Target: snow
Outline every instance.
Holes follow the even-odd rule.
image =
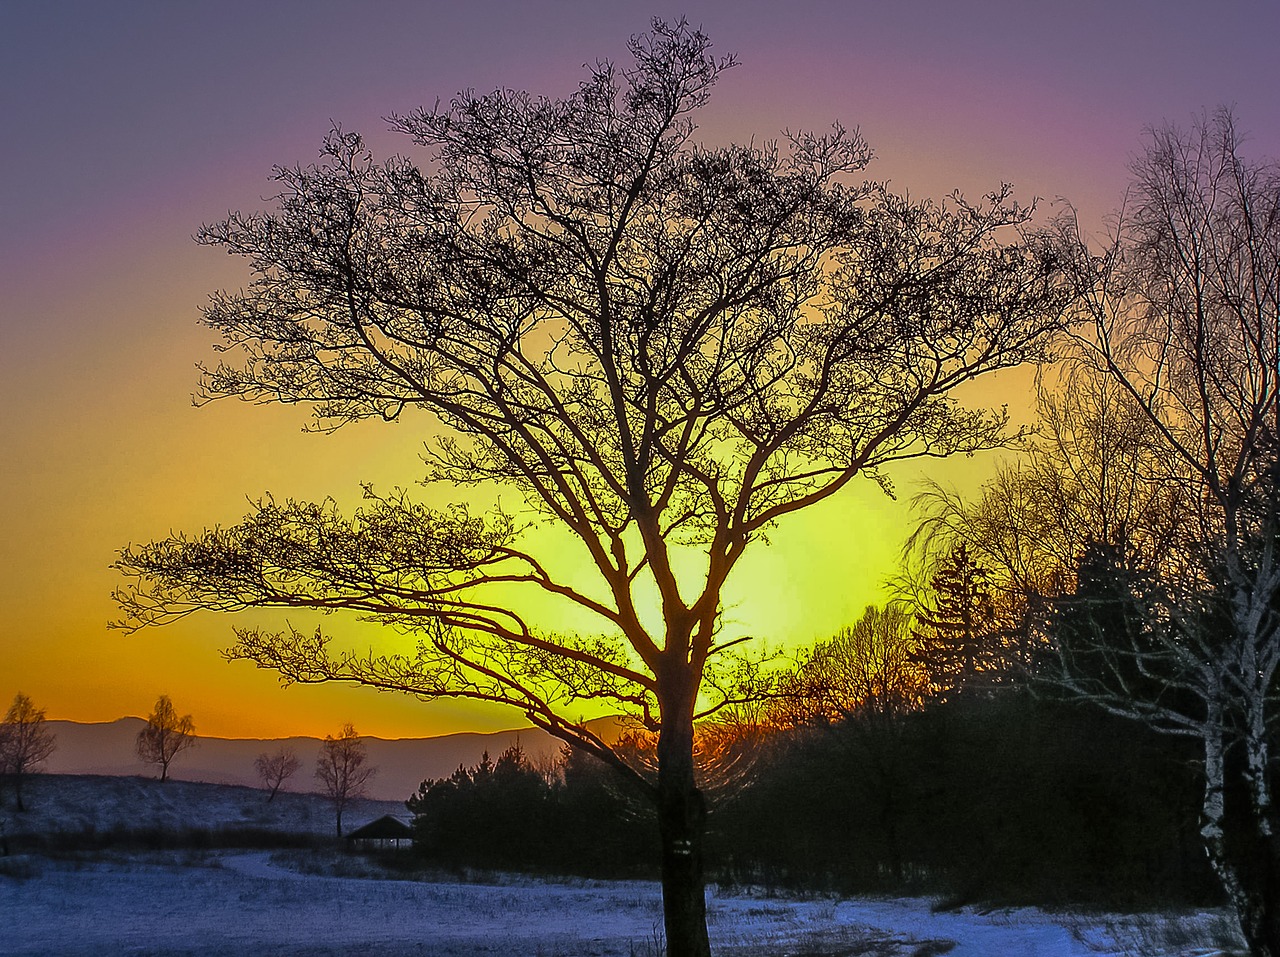
[[[101,833],[124,829],[163,829],[168,831],[256,829],[298,834],[327,835],[334,833],[333,804],[323,795],[280,792],[268,803],[266,791],[254,788],[172,780],[162,783],[152,778],[85,775],[33,775],[23,786],[28,810],[21,813],[0,806],[0,823],[10,834]],[[356,799],[344,813],[344,827],[349,831],[388,813],[408,822],[409,818],[404,803]]]
[[[409,957],[659,957],[662,926],[660,888],[652,882],[553,881],[511,877],[478,882],[373,879],[374,868],[336,851],[188,850],[126,853],[110,848],[52,855],[20,854],[0,858],[0,955],[52,957],[214,957],[269,954],[278,957]],[[929,900],[800,898],[711,887],[709,894],[709,925],[716,957],[934,957],[1205,957],[1230,953],[1231,921],[1221,913],[1131,916],[1050,914],[1033,909],[937,911]],[[32,846],[21,835],[70,834],[60,846],[79,847],[74,835],[114,833],[119,828],[205,829],[222,833],[256,829],[320,835],[332,834],[333,808],[318,795],[281,794],[268,805],[261,790],[135,778],[40,775],[28,782],[29,811],[0,810],[0,819],[16,850]],[[351,829],[389,812],[407,817],[402,804],[364,801],[343,817]]]
[[[266,851],[201,853],[183,852],[96,860],[4,859],[0,879],[0,909],[6,929],[0,940],[0,954],[29,956],[178,955],[185,957],[267,953],[284,957],[326,957],[356,953],[382,957],[420,954],[447,957],[497,955],[632,957],[656,954],[662,921],[659,886],[646,882],[544,881],[512,878],[502,883],[431,882],[322,876],[300,873]],[[947,953],[956,957],[1153,957],[1219,954],[1211,938],[1223,922],[1213,914],[1152,918],[1082,918],[1023,909],[982,913],[969,909],[936,913],[927,900],[807,899],[768,897],[712,889],[708,917],[716,954],[731,957],[832,954],[913,957]],[[1161,948],[1161,934],[1172,942]]]

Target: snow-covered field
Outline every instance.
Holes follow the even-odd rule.
[[[471,883],[342,876],[377,869],[336,851],[192,850],[129,853],[109,848],[78,853],[0,856],[0,954],[30,957],[144,955],[317,957],[429,955],[436,957],[660,957],[662,950],[660,888],[649,882],[542,881],[521,877]],[[709,919],[714,952],[722,957],[930,957],[944,953],[960,957],[1201,957],[1230,953],[1230,923],[1222,914],[1115,916],[1048,914],[1031,909],[934,911],[927,900],[785,898],[714,888],[709,891]],[[262,791],[175,782],[47,776],[33,781],[28,812],[0,811],[11,837],[29,832],[101,830],[152,825],[169,829],[255,827],[322,833],[332,826],[331,814],[318,796],[281,795],[268,806]],[[353,826],[396,807],[372,801],[347,818]]]
[[[0,824],[9,834],[98,833],[125,830],[164,830],[171,831],[253,829],[293,834],[328,835],[334,832],[335,820],[332,804],[321,794],[281,792],[269,803],[266,791],[256,788],[171,780],[162,784],[153,778],[86,775],[33,775],[24,786],[26,812],[13,811],[8,794],[0,811]],[[349,831],[387,813],[408,821],[410,817],[403,803],[357,799],[344,812],[344,828]]]
[[[283,957],[329,957],[338,955],[468,957],[507,955],[514,957],[660,957],[660,892],[654,883],[514,880],[484,884],[310,876],[281,865],[266,851],[199,853],[175,852],[92,862],[11,857],[0,862],[1,955],[93,955],[279,955]],[[1225,953],[1214,940],[1226,924],[1219,915],[1102,919],[1046,915],[1035,910],[933,912],[925,900],[781,899],[711,891],[710,924],[716,954],[737,957],[796,955],[916,957],[947,953],[959,957],[1095,957],[1099,955],[1201,955]]]

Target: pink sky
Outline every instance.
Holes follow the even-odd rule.
[[[666,11],[602,2],[332,3],[66,3],[8,0],[0,43],[5,148],[0,151],[0,416],[2,540],[0,544],[0,706],[22,689],[55,717],[94,721],[145,712],[162,691],[211,735],[322,734],[351,719],[364,732],[391,736],[518,725],[520,716],[418,703],[341,688],[277,690],[272,677],[220,661],[231,622],[213,617],[130,638],[106,629],[115,577],[106,567],[122,544],[236,519],[259,494],[352,497],[361,480],[409,485],[418,474],[414,426],[365,427],[331,438],[299,435],[299,409],[190,408],[195,362],[210,357],[210,338],[194,321],[207,294],[246,281],[243,265],[190,242],[200,223],[267,205],[271,165],[310,162],[332,120],[365,133],[380,152],[410,149],[389,135],[381,118],[472,87],[516,86],[555,96],[570,92],[589,59],[625,56],[625,37],[646,28],[648,15],[687,16],[742,63],[723,78],[701,124],[707,142],[771,138],[783,129],[860,126],[880,157],[869,172],[917,195],[983,191],[1010,180],[1024,199],[1068,197],[1095,228],[1120,201],[1143,127],[1229,103],[1252,135],[1255,154],[1280,155],[1280,110],[1274,56],[1280,9],[1274,2],[981,3],[701,2]],[[733,611],[743,628],[790,647],[827,636],[877,596],[909,512],[868,485],[782,531],[744,578],[773,582],[767,600],[744,597]],[[943,477],[990,468],[989,462],[927,472]],[[921,472],[898,475],[906,498]]]

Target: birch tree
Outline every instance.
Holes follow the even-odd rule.
[[[367,749],[363,739],[352,724],[348,721],[337,736],[326,735],[316,760],[315,775],[334,807],[336,836],[342,838],[342,815],[353,800],[365,795],[368,783],[377,773],[377,769],[367,763]]]
[[[191,714],[179,716],[168,695],[160,695],[152,712],[146,720],[146,725],[138,734],[136,740],[136,752],[143,762],[160,766],[160,782],[168,781],[170,765],[179,754],[196,745],[195,727]]]
[[[1205,785],[1202,834],[1211,862],[1238,915],[1253,955],[1280,956],[1280,848],[1272,781],[1277,671],[1280,666],[1280,564],[1277,560],[1280,349],[1280,172],[1275,164],[1245,160],[1233,116],[1224,109],[1184,130],[1170,125],[1154,130],[1133,166],[1134,182],[1109,247],[1091,255],[1074,223],[1065,224],[1088,330],[1079,335],[1089,361],[1105,372],[1144,421],[1152,470],[1160,483],[1177,489],[1177,522],[1169,526],[1168,549],[1147,566],[1159,583],[1142,598],[1152,610],[1144,627],[1096,629],[1094,642],[1083,641],[1091,668],[1075,668],[1067,647],[1065,679],[1075,693],[1167,732],[1192,735],[1203,744]],[[1233,831],[1227,800],[1236,763],[1243,767],[1243,826]]]

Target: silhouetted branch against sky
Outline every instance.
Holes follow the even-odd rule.
[[[237,525],[245,496],[317,502],[332,494],[350,519],[363,481],[385,493],[420,476],[417,439],[435,433],[421,403],[404,405],[398,432],[375,421],[405,401],[405,387],[384,376],[376,412],[322,440],[298,434],[299,410],[218,403],[190,410],[192,360],[216,366],[208,328],[192,324],[193,307],[217,287],[236,290],[245,282],[244,257],[218,257],[188,241],[198,223],[226,221],[226,209],[266,209],[287,182],[265,183],[273,162],[302,174],[329,124],[359,132],[388,186],[387,159],[404,152],[434,176],[441,168],[382,116],[432,137],[423,125],[458,89],[573,92],[600,55],[615,56],[614,82],[622,91],[632,62],[624,38],[646,26],[627,7],[571,2],[550,7],[483,1],[440,8],[391,1],[369,16],[318,14],[313,6],[285,0],[265,8],[226,2],[214,8],[19,4],[8,9],[0,59],[8,139],[23,146],[0,155],[7,195],[0,272],[6,310],[0,326],[0,387],[7,466],[0,476],[6,563],[0,586],[10,622],[1,637],[13,682],[57,716],[101,721],[137,711],[162,685],[217,734],[322,734],[336,711],[379,735],[421,734],[507,725],[500,711],[322,689],[280,696],[266,676],[238,667],[207,678],[227,625],[217,616],[188,615],[166,632],[173,656],[156,657],[147,641],[104,633],[117,573],[105,567],[118,543],[167,537],[168,530]],[[1152,16],[1140,5],[1027,5],[977,12],[944,3],[866,7],[823,3],[726,5],[704,0],[684,8],[715,40],[713,59],[740,53],[741,66],[717,75],[688,147],[777,143],[780,165],[795,153],[782,129],[824,131],[838,118],[875,144],[871,175],[899,194],[941,197],[959,185],[973,198],[1008,179],[1023,198],[1068,196],[1091,232],[1124,195],[1126,163],[1144,125],[1185,117],[1203,104],[1236,103],[1256,155],[1276,154],[1279,125],[1267,44],[1280,13],[1249,4]],[[832,633],[876,600],[908,518],[906,506],[883,498],[870,483],[848,482],[841,493],[769,530],[771,548],[746,551],[724,592],[726,640],[749,632],[792,647]],[[571,532],[544,525],[518,543],[556,581],[578,587],[598,574]],[[993,457],[948,463],[921,457],[881,471],[907,496],[922,476],[970,486],[994,465]],[[598,614],[547,594],[519,607],[529,626],[591,631]],[[1028,418],[1017,375],[983,379],[965,398]],[[520,151],[494,156],[506,167],[457,166],[453,186],[432,179],[431,190],[463,189],[458,177],[508,176]],[[704,533],[705,502],[663,513],[675,535]],[[757,515],[800,489],[800,471],[751,499]],[[518,116],[500,93],[468,129]],[[352,646],[382,645],[376,625],[343,625]],[[359,404],[331,377],[334,423]],[[584,89],[575,128],[609,105]],[[338,156],[324,166],[337,203],[344,196]],[[279,631],[285,614],[257,612],[253,625]],[[601,170],[584,165],[570,185],[581,192]],[[511,254],[530,255],[533,235],[512,236]],[[450,497],[430,490],[416,495],[439,510]],[[309,635],[317,622],[299,610],[291,621]],[[386,194],[417,202],[411,180]],[[596,602],[613,602],[609,590],[579,588]],[[619,249],[618,271],[636,261],[634,248]],[[473,511],[484,513],[488,494],[476,487]],[[502,500],[513,513],[525,507],[510,491]],[[413,276],[400,267],[382,272],[403,283]],[[856,191],[863,173],[836,177]],[[404,220],[425,207],[387,210]],[[383,311],[403,290],[385,289]],[[494,211],[472,207],[473,225]]]
[[[204,374],[204,395],[308,404],[320,429],[423,407],[448,429],[430,450],[431,481],[460,486],[494,483],[517,487],[529,506],[568,529],[589,555],[608,596],[598,599],[554,577],[520,548],[510,516],[474,517],[462,505],[444,513],[372,492],[350,521],[329,504],[263,502],[244,524],[126,550],[119,566],[135,583],[121,595],[132,625],[159,622],[197,608],[293,607],[355,610],[409,628],[428,620],[441,624],[414,661],[432,675],[472,667],[534,712],[566,693],[569,701],[605,696],[652,714],[666,661],[680,660],[698,685],[717,634],[721,589],[747,545],[775,522],[893,461],[995,448],[1005,439],[1002,414],[962,409],[949,393],[982,374],[1041,358],[1064,305],[1063,289],[1029,229],[1030,213],[1005,188],[976,204],[908,200],[859,178],[871,153],[856,131],[793,135],[781,146],[692,147],[693,119],[728,60],[712,58],[706,38],[681,23],[632,40],[633,66],[597,63],[574,95],[557,101],[513,91],[459,95],[450,105],[393,119],[426,153],[419,166],[406,157],[376,163],[357,134],[334,130],[317,166],[280,169],[277,212],[232,216],[203,230],[200,239],[248,258],[256,278],[247,292],[215,295],[204,321],[223,336],[230,359]],[[593,611],[622,645],[545,634],[487,595],[499,583],[548,590]],[[688,548],[704,556],[698,580],[680,579],[675,554]],[[449,694],[448,683],[410,677],[401,663],[397,682],[427,694]],[[662,610],[656,626],[639,605],[647,594]]]
[[[422,409],[445,430],[428,452],[428,482],[458,488],[493,485],[517,489],[529,509],[569,533],[596,572],[593,592],[549,575],[517,545],[510,516],[475,522],[462,506],[443,512],[371,493],[352,520],[327,505],[265,503],[241,525],[124,549],[117,565],[129,582],[119,594],[129,628],[203,609],[279,607],[358,612],[416,635],[414,655],[331,656],[323,633],[242,631],[230,652],[296,680],[346,680],[423,697],[459,697],[515,704],[532,723],[625,768],[574,713],[600,698],[622,706],[656,732],[657,781],[626,771],[655,798],[661,835],[666,935],[672,955],[708,954],[701,855],[706,806],[694,776],[694,721],[710,690],[735,701],[739,692],[712,678],[725,584],[749,545],[775,524],[836,494],[860,474],[888,483],[879,470],[890,462],[994,449],[1007,441],[1006,413],[962,408],[952,393],[981,376],[1047,358],[1071,291],[1026,208],[1004,186],[977,203],[915,201],[860,179],[871,153],[856,130],[790,134],[782,144],[696,146],[688,139],[726,60],[713,57],[707,37],[687,24],[653,21],[652,32],[631,38],[628,66],[598,60],[573,95],[556,100],[503,89],[392,119],[426,155],[376,162],[358,134],[333,129],[315,166],[279,169],[275,212],[233,216],[201,231],[200,240],[248,259],[255,279],[246,291],[216,294],[203,314],[229,359],[204,371],[202,396],[308,405],[320,430]],[[604,638],[585,639],[533,628],[494,593],[497,585],[552,592],[596,613]]]

